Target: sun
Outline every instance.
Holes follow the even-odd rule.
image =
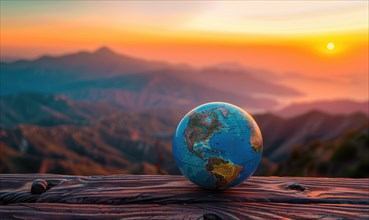
[[[333,42],[329,42],[327,45],[327,49],[331,51],[335,48],[335,46]]]

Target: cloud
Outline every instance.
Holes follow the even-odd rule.
[[[368,24],[368,2],[361,2],[355,1],[351,2],[339,1],[287,1],[283,2],[277,1],[263,1],[259,2],[212,2],[205,11],[201,11],[183,27],[189,30],[193,29],[203,31],[208,31],[234,33],[253,33],[282,34],[311,33],[318,32],[343,31],[361,29],[367,30]]]

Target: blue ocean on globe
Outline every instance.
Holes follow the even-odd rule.
[[[173,138],[173,152],[177,166],[183,175],[192,182],[201,187],[207,189],[221,190],[233,187],[241,183],[252,175],[259,165],[262,155],[263,145],[262,136],[259,128],[255,121],[247,112],[236,106],[228,103],[218,102],[213,102],[202,105],[192,110],[184,116],[177,128]]]

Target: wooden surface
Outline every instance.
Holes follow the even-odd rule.
[[[287,218],[298,219],[302,218],[345,219],[369,219],[369,179],[315,178],[275,177],[253,177],[238,187],[220,192],[204,191],[180,176],[140,176],[134,175],[96,176],[87,177],[40,174],[16,174],[14,175],[0,175],[0,219],[121,219],[218,219],[264,219]],[[38,195],[31,194],[32,182],[37,179],[47,180],[50,189]],[[292,190],[287,187],[294,183],[300,184],[301,189]]]

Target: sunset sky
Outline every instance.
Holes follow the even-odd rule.
[[[148,59],[161,60],[173,63],[186,63],[196,66],[205,66],[220,63],[234,62],[250,68],[269,70],[282,78],[281,83],[298,86],[306,94],[305,99],[330,98],[348,98],[362,100],[368,99],[368,1],[241,1],[229,2],[213,1],[192,2],[116,1],[1,1],[1,58],[33,58],[46,54],[56,55],[83,50],[93,50],[102,46],[107,46],[120,53]]]

